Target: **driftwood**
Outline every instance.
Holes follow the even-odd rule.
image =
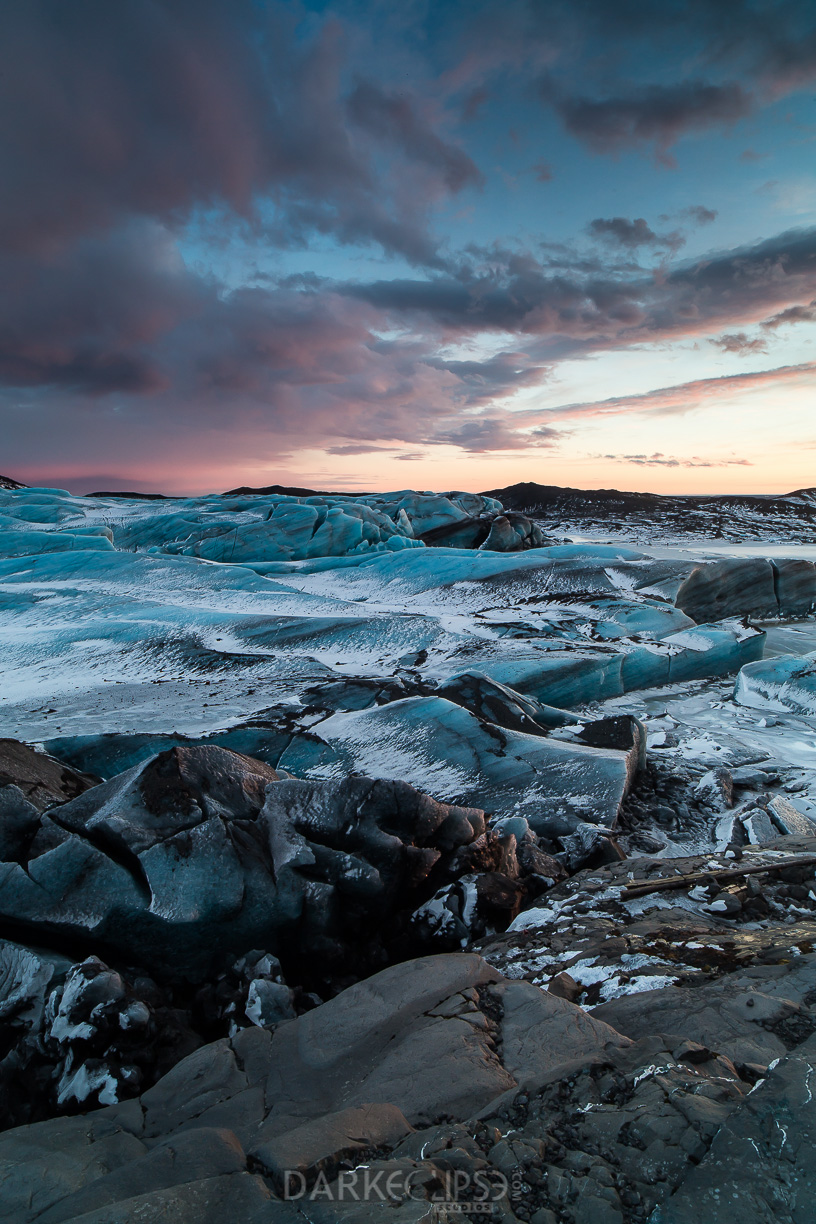
[[[654,892],[678,889],[713,880],[725,880],[738,879],[745,876],[780,871],[790,867],[798,867],[816,865],[816,855],[793,857],[770,863],[724,868],[718,868],[682,875],[658,878],[650,881],[640,880],[628,882],[625,887],[627,897],[639,896]]]

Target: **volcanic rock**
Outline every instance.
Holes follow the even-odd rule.
[[[433,891],[433,870],[444,879],[456,852],[486,832],[483,812],[439,803],[403,783],[357,777],[335,781],[301,781],[283,777],[261,762],[213,746],[172,749],[92,789],[40,818],[23,866],[12,860],[0,865],[0,913],[31,940],[47,945],[52,940],[114,953],[165,977],[172,970],[201,979],[207,967],[231,951],[286,948],[290,958],[308,950],[316,969],[340,958],[351,973],[355,959],[368,963],[382,953],[381,941],[362,938],[370,923],[390,919],[417,897],[417,890]],[[24,808],[21,819],[28,837],[35,817]],[[466,874],[472,864],[463,859],[452,871]]]
[[[20,741],[9,739],[0,739],[0,799],[4,788],[13,786],[19,790],[27,802],[40,812],[57,803],[61,804],[79,795],[96,783],[97,779],[73,769],[49,755],[36,751]]]

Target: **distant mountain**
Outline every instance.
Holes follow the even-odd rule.
[[[280,485],[272,485],[263,487],[252,487],[244,486],[228,491],[221,496],[260,495],[268,495],[275,494],[301,497],[318,496],[329,496],[336,497],[341,496],[354,497],[370,495],[360,491],[323,491],[294,487],[288,487]]]
[[[26,488],[27,486],[8,477],[0,475],[0,488],[12,490],[15,489]]]
[[[506,509],[516,510],[543,523],[546,531],[586,535],[606,534],[620,538],[663,538],[683,536],[734,541],[777,541],[816,542],[816,489],[804,489],[783,495],[739,494],[707,495],[664,495],[608,489],[587,490],[525,482],[487,491],[487,495],[498,498]]]
[[[137,499],[150,500],[167,500],[169,496],[155,493],[127,491],[100,491],[87,494],[88,497],[101,498]]]

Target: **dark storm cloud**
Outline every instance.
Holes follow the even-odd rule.
[[[155,347],[182,320],[195,316],[213,291],[186,274],[165,233],[154,223],[134,222],[119,232],[99,238],[87,238],[40,263],[20,255],[0,253],[0,382],[18,386],[57,386],[99,394],[116,390],[150,392],[168,384]]]
[[[731,324],[751,322],[801,297],[811,288],[816,272],[816,229],[787,232],[763,243],[678,266],[659,277],[648,277],[639,269],[620,275],[591,271],[584,275],[551,272],[531,257],[512,257],[496,252],[489,272],[464,265],[457,277],[441,276],[420,280],[402,279],[345,286],[342,291],[416,325],[436,326],[452,334],[485,331],[507,331],[546,338],[569,337],[578,347],[614,348],[650,340],[699,334]]]
[[[451,5],[449,39],[466,47],[457,72],[449,72],[450,80],[482,88],[498,73],[534,73],[539,65],[545,69],[539,84],[541,98],[555,109],[566,129],[595,153],[615,155],[629,149],[652,150],[662,164],[673,165],[671,148],[686,134],[728,128],[764,102],[805,87],[816,78],[816,11],[811,0],[678,0],[657,4],[650,0],[551,0],[546,4],[528,0],[490,0],[486,4]]]
[[[669,151],[683,133],[731,124],[752,112],[754,104],[751,94],[738,83],[715,84],[697,80],[668,85],[647,85],[629,92],[599,99],[583,96],[562,96],[549,82],[542,85],[542,95],[552,103],[568,131],[596,153],[615,153],[630,148],[653,146],[659,160],[668,166],[674,163]]]
[[[307,38],[297,31],[293,8],[232,0],[86,0],[34,0],[3,5],[0,24],[0,247],[48,252],[65,240],[114,226],[136,214],[174,224],[200,209],[219,209],[268,228],[280,243],[302,243],[314,228],[348,242],[375,241],[420,262],[433,259],[435,244],[427,232],[425,208],[442,190],[455,191],[478,180],[478,170],[464,153],[438,136],[410,103],[361,85],[345,108],[343,76],[347,55],[341,25],[327,20]],[[392,190],[374,167],[372,136],[403,164],[422,166],[410,193]],[[274,223],[261,201],[274,202]]]
[[[517,71],[540,62],[547,65],[548,98],[561,80],[579,67],[584,80],[595,78],[598,88],[586,94],[628,100],[631,96],[610,88],[611,80],[667,85],[666,77],[679,62],[694,64],[699,73],[711,72],[714,86],[742,80],[747,88],[776,96],[805,85],[816,77],[816,13],[811,0],[674,0],[658,4],[648,0],[551,0],[548,4],[527,0],[489,0],[481,4],[450,5],[449,35],[467,48],[459,69],[459,77],[468,80],[502,68]],[[696,123],[696,109],[673,108],[681,120],[687,115]],[[573,90],[561,89],[561,101],[577,98]],[[726,106],[726,122],[733,119]]]
[[[5,401],[4,443],[27,429],[69,457],[106,465],[113,445],[148,448],[150,435],[206,450],[253,448],[252,438],[271,437],[289,447],[325,443],[334,455],[365,454],[391,439],[415,447],[439,441],[475,452],[554,443],[553,426],[509,416],[495,402],[546,381],[555,359],[715,331],[727,342],[764,317],[767,330],[811,317],[816,230],[645,274],[631,251],[677,245],[639,219],[596,220],[619,249],[451,250],[435,236],[429,218],[439,201],[480,186],[481,171],[456,141],[451,117],[485,118],[512,66],[525,89],[549,71],[547,97],[571,132],[592,150],[654,149],[663,160],[682,134],[732,124],[761,97],[780,94],[811,71],[813,11],[795,3],[648,3],[578,0],[407,6],[351,6],[336,19],[321,9],[242,0],[13,0],[0,7],[0,383]],[[308,271],[235,289],[181,261],[178,238],[192,219],[215,243],[237,230],[281,247],[306,246],[318,235],[399,255],[422,270],[414,276],[342,285]],[[693,61],[701,80],[675,80],[659,57],[668,47],[674,68]],[[362,21],[372,42],[394,24],[385,54],[372,56],[356,22]],[[697,226],[713,220],[713,211],[697,205],[674,216]],[[541,160],[531,170],[542,183],[553,173]],[[484,333],[502,333],[500,343],[476,348]],[[637,409],[662,411],[661,392]],[[415,81],[405,69],[427,55]],[[467,40],[466,54],[458,59],[450,49]],[[451,340],[470,345],[451,357]],[[644,59],[641,39],[658,50]]]

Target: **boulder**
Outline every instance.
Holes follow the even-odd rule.
[[[776,795],[768,802],[766,810],[779,831],[786,835],[807,837],[816,834],[816,822],[809,816],[799,811],[791,801],[780,795]]]
[[[733,792],[734,780],[729,770],[722,765],[706,772],[696,785],[694,791],[694,797],[698,803],[717,812],[721,812],[733,806]]]
[[[97,779],[69,767],[53,757],[38,751],[19,741],[10,739],[0,739],[0,804],[3,800],[3,789],[10,787],[16,788],[27,802],[39,812],[56,804],[62,804],[76,797],[94,785]],[[0,837],[3,831],[3,819],[0,815]]]
[[[127,1129],[100,1114],[85,1117],[61,1118],[0,1133],[0,1201],[7,1224],[28,1224],[57,1203],[90,1183],[142,1158],[147,1152],[146,1146]]]
[[[122,1202],[145,1196],[156,1196],[158,1192],[190,1183],[244,1173],[246,1165],[245,1155],[235,1135],[230,1131],[211,1128],[192,1128],[170,1141],[157,1144],[143,1155],[101,1177],[96,1178],[53,1205],[37,1217],[38,1224],[58,1224],[91,1214],[98,1218],[126,1219]],[[115,1213],[101,1212],[114,1204],[120,1205]],[[211,1213],[215,1205],[211,1197],[206,1209]]]
[[[683,987],[675,986],[628,995],[603,1004],[593,1010],[593,1015],[634,1039],[657,1034],[695,1041],[737,1063],[767,1065],[775,1059],[786,1056],[788,1033],[811,1032],[816,1028],[816,1015],[811,1008],[781,994],[767,994],[757,989],[755,983],[744,983],[730,978],[707,986]]]
[[[242,1224],[270,1224],[271,1220],[302,1224],[302,1217],[286,1204],[277,1202],[261,1176],[243,1172],[186,1181],[166,1189],[147,1191],[71,1218],[71,1224],[131,1224],[135,1221],[170,1221],[174,1224],[224,1224],[225,1220],[239,1219]]]
[[[307,781],[283,777],[262,762],[213,746],[173,748],[90,790],[41,819],[22,864],[12,861],[0,864],[0,913],[29,932],[32,942],[71,938],[75,943],[122,956],[160,976],[179,971],[198,980],[229,954],[260,948],[273,952],[284,948],[290,961],[308,953],[315,972],[360,973],[373,961],[382,963],[388,923],[404,909],[408,912],[452,874],[467,874],[472,864],[455,859],[459,850],[485,834],[483,812],[438,802],[405,783],[360,777]],[[259,985],[250,1006],[271,1018],[273,989]],[[366,938],[375,922],[379,937]]]
[[[339,1163],[354,1159],[356,1163],[373,1149],[394,1147],[413,1130],[399,1109],[390,1104],[365,1104],[323,1115],[278,1135],[259,1145],[253,1152],[254,1158],[273,1182],[280,1194],[299,1186],[299,1177],[310,1180],[318,1173],[333,1176]]]

